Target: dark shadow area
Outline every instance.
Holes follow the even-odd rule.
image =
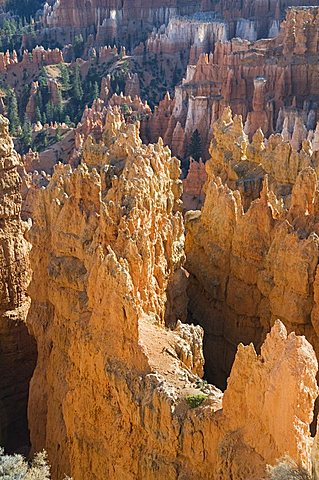
[[[224,391],[227,386],[227,380],[231,371],[239,343],[246,345],[253,343],[257,352],[260,353],[260,348],[264,339],[264,329],[260,324],[259,317],[244,318],[227,308],[227,306],[216,300],[216,292],[211,288],[210,292],[204,289],[194,276],[189,276],[187,291],[189,300],[187,322],[196,325],[200,325],[204,331],[203,351],[205,360],[204,370],[205,380]]]
[[[29,335],[26,325],[22,322],[14,318],[6,317],[0,317],[0,446],[4,447],[7,453],[22,453],[26,455],[29,453],[30,445],[30,441],[27,416],[27,409],[29,389],[29,385],[36,363],[37,353],[35,339]]]
[[[313,437],[316,435],[317,431],[317,427],[319,408],[319,397],[316,398],[314,409],[314,418],[310,426],[310,428],[311,436]],[[318,374],[317,377],[317,383],[319,384],[318,378]]]

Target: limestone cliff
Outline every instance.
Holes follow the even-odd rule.
[[[29,419],[33,449],[47,448],[56,479],[68,472],[75,480],[108,478],[135,479],[212,479],[259,480],[264,476],[266,463],[271,463],[286,452],[309,469],[311,442],[309,430],[317,388],[315,380],[317,362],[312,348],[303,337],[289,336],[280,322],[276,323],[258,358],[253,347],[240,347],[224,399],[218,389],[203,382],[202,328],[180,323],[185,315],[185,276],[181,267],[184,261],[184,230],[180,207],[181,185],[179,163],[162,143],[143,145],[139,137],[138,124],[125,124],[117,109],[108,110],[101,141],[97,144],[90,136],[84,144],[82,163],[74,170],[69,166],[57,166],[48,186],[34,192],[33,225],[28,236],[32,243],[31,262],[34,273],[29,290],[32,300],[27,322],[37,341],[38,359],[30,390]],[[288,399],[280,396],[283,378],[291,394],[287,416],[281,416]],[[257,442],[254,433],[256,428],[263,432]],[[262,398],[258,410],[251,401]],[[279,399],[273,412],[273,399]],[[201,405],[190,409],[198,399]],[[245,378],[255,378],[248,384]]]
[[[54,2],[52,6],[46,5],[44,9],[43,23],[50,33],[56,35],[61,40],[66,42],[72,40],[74,31],[82,32],[86,39],[89,33],[94,33],[97,43],[101,45],[111,41],[115,38],[124,42],[129,42],[135,45],[156,27],[167,23],[173,15],[183,15],[195,12],[198,8],[198,3],[194,0],[169,0],[164,3],[158,0],[145,1],[141,0],[133,2],[126,0],[93,0],[89,4],[83,0],[79,2],[72,0],[59,0]]]
[[[13,148],[13,144],[8,132],[9,121],[0,115],[0,444],[10,451],[28,445],[28,430],[26,422],[26,413],[28,394],[28,385],[33,371],[35,360],[35,348],[33,340],[28,334],[25,322],[26,316],[29,306],[29,300],[26,294],[26,289],[31,276],[28,258],[29,246],[23,236],[26,227],[21,220],[20,215],[22,202],[20,192],[21,180],[17,171],[22,162]]]

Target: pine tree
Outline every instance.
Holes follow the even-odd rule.
[[[63,120],[64,112],[63,102],[62,98],[62,94],[60,90],[58,90],[57,93],[57,102],[55,108],[55,115],[59,122]]]
[[[17,98],[15,93],[14,90],[10,90],[9,95],[8,116],[8,117],[10,121],[10,131],[14,136],[18,134],[21,129],[21,126],[19,116]]]
[[[25,149],[27,150],[31,147],[32,143],[32,126],[30,121],[27,115],[25,115],[23,127],[22,132],[22,138]]]
[[[56,142],[60,142],[62,139],[62,135],[60,127],[59,126],[56,130]]]
[[[31,15],[36,14],[37,10],[41,8],[43,2],[40,0],[7,0],[6,5],[6,10],[8,11],[12,10],[14,14],[21,16],[25,16],[27,18],[31,20],[32,19]]]
[[[68,67],[64,64],[61,63],[59,66],[60,73],[59,77],[61,84],[62,89],[65,93],[66,92],[70,90],[70,75]]]
[[[38,77],[39,84],[41,88],[47,87],[47,73],[44,67],[43,66],[40,72],[39,79]]]
[[[47,134],[45,134],[43,142],[43,146],[46,150],[47,146],[48,148],[49,142]]]
[[[78,102],[81,102],[83,97],[83,90],[82,86],[80,69],[78,65],[75,68],[73,78],[73,86],[72,84],[73,95],[74,99]]]
[[[201,138],[199,133],[197,129],[193,132],[193,133],[191,137],[189,148],[189,154],[194,160],[199,161],[199,160],[202,156],[202,147]]]
[[[53,115],[54,115],[52,102],[48,102],[47,106],[46,107],[46,114],[47,120],[49,123],[53,121]]]
[[[82,56],[82,52],[84,47],[84,40],[82,34],[78,35],[76,35],[74,39],[73,46],[74,50],[75,58],[79,58]]]
[[[92,97],[93,95],[93,100],[97,100],[95,99],[99,98],[99,86],[97,82],[95,81],[93,85],[93,90]]]
[[[69,115],[66,115],[65,120],[65,124],[69,127],[73,126],[72,125],[72,123]]]
[[[36,99],[36,103],[40,110],[40,113],[43,109],[43,100],[41,91],[40,89],[37,93]]]
[[[36,108],[35,114],[35,118],[36,122],[42,122],[42,116],[41,111],[38,105]]]

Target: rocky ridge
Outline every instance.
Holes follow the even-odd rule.
[[[296,137],[306,138],[309,131],[313,131],[316,127],[318,98],[318,64],[313,60],[318,51],[318,44],[316,31],[318,20],[318,7],[299,8],[295,7],[289,10],[278,34],[275,38],[252,42],[235,37],[227,42],[218,42],[210,55],[202,54],[196,65],[189,65],[186,76],[181,85],[176,87],[173,115],[167,125],[165,136],[167,143],[174,146],[173,153],[184,157],[186,147],[194,130],[197,129],[200,133],[204,149],[203,155],[206,160],[214,122],[220,117],[224,108],[229,105],[235,113],[243,116],[245,131],[251,138],[258,128],[262,129],[265,135],[282,131],[291,139]],[[292,145],[298,149],[301,143],[298,138]]]
[[[27,227],[20,218],[22,200],[20,192],[21,182],[18,171],[21,166],[21,160],[13,148],[13,143],[8,131],[9,121],[0,115],[0,280],[0,330],[1,336],[0,359],[0,441],[9,451],[17,447],[22,447],[28,443],[28,429],[26,421],[26,414],[29,382],[35,365],[36,353],[34,341],[28,333],[25,321],[30,303],[26,291],[31,275],[29,260],[29,245],[24,238],[24,233]]]
[[[233,190],[238,189],[241,193],[244,208],[246,211],[252,200],[258,198],[261,190],[264,177],[268,174],[268,183],[272,190],[288,208],[290,204],[292,189],[300,172],[307,167],[312,167],[318,175],[318,148],[317,144],[318,128],[305,138],[299,135],[296,127],[292,141],[284,132],[273,134],[266,139],[260,127],[255,133],[251,142],[245,133],[241,116],[233,115],[229,107],[224,110],[219,120],[213,124],[213,138],[209,150],[211,156],[206,165],[207,174],[217,176]],[[298,143],[298,147],[294,149],[292,142]]]
[[[186,224],[187,232],[186,243],[187,269],[190,273],[188,295],[190,300],[189,309],[192,321],[203,326],[205,333],[205,356],[208,379],[223,388],[232,365],[238,342],[253,343],[258,348],[275,320],[279,318],[290,331],[305,335],[318,353],[317,320],[317,288],[318,242],[317,174],[316,157],[306,147],[294,156],[289,143],[275,136],[265,147],[261,133],[249,144],[239,117],[232,119],[230,110],[226,109],[223,116],[214,126],[215,137],[211,147],[212,158],[206,164],[207,175],[205,204],[201,212],[188,212]]]
[[[138,125],[125,124],[119,112],[109,109],[101,142],[97,143],[89,137],[84,146],[83,162],[74,170],[69,166],[57,166],[48,187],[36,191],[34,198],[33,225],[27,237],[32,242],[31,267],[38,274],[33,276],[29,291],[32,300],[27,322],[37,341],[38,361],[30,386],[29,419],[33,449],[48,448],[55,479],[67,472],[79,480],[85,475],[98,480],[102,475],[114,478],[210,478],[243,480],[248,477],[258,480],[265,475],[265,467],[286,452],[309,469],[311,441],[309,430],[317,388],[316,382],[317,362],[312,347],[304,338],[287,333],[282,323],[276,322],[258,357],[253,347],[240,346],[224,398],[218,389],[203,382],[202,329],[181,323],[185,315],[184,233],[180,199],[181,191],[179,163],[162,143],[143,145],[139,137]],[[287,396],[279,398],[284,378],[291,395],[289,413],[283,418],[282,411],[287,405]],[[192,410],[190,396],[201,399],[202,405]],[[263,398],[258,410],[251,399]],[[255,429],[259,427],[264,434],[256,440]],[[245,382],[246,376],[255,382]]]
[[[266,1],[178,1],[133,3],[102,0],[82,1],[52,0],[22,40],[21,52],[0,54],[1,79],[16,92],[20,120],[13,131],[18,136],[22,126],[24,165],[13,149],[6,120],[0,117],[0,161],[2,147],[3,167],[0,171],[3,219],[0,223],[1,332],[0,441],[9,449],[28,450],[28,425],[31,433],[32,451],[48,450],[54,480],[70,473],[74,480],[112,478],[116,479],[267,480],[266,467],[286,454],[308,470],[318,470],[319,440],[310,436],[318,390],[318,264],[319,246],[318,167],[319,133],[317,110],[318,7],[288,9],[286,20],[280,25],[285,8],[299,0]],[[166,145],[183,160],[183,176],[190,156],[190,139],[197,128],[205,162],[191,160],[188,175],[181,181],[181,165]],[[48,45],[64,44],[63,50],[38,47],[22,56],[24,46],[34,46],[33,32]],[[7,111],[0,92],[0,112],[15,110],[14,92],[9,92]],[[188,62],[186,77],[172,98],[172,86],[177,84]],[[25,414],[31,372],[27,427]],[[28,135],[39,152],[28,149]]]
[[[168,24],[171,19],[177,16],[188,16],[196,14],[197,18],[204,21],[208,14],[214,14],[218,19],[227,23],[229,38],[236,37],[246,38],[253,41],[260,37],[274,36],[278,31],[279,23],[287,7],[303,5],[312,6],[311,0],[284,0],[280,2],[272,1],[267,3],[250,0],[243,2],[236,1],[235,4],[227,0],[221,0],[217,2],[213,0],[202,0],[198,2],[191,0],[184,0],[180,2],[171,0],[164,3],[154,0],[147,2],[135,2],[133,7],[129,1],[94,0],[84,9],[84,0],[79,5],[73,0],[56,0],[51,6],[47,4],[44,9],[43,22],[46,31],[60,40],[65,39],[68,43],[75,32],[82,32],[87,39],[88,34],[93,34],[97,43],[109,42],[112,38],[117,38],[134,45],[155,27]]]

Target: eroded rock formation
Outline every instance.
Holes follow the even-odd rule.
[[[206,21],[205,15],[200,15],[200,12],[209,12],[226,23],[230,38],[235,37],[241,37],[252,41],[263,37],[274,36],[278,33],[279,23],[287,7],[313,4],[312,0],[285,0],[280,2],[272,1],[267,3],[253,0],[232,3],[228,0],[202,0],[198,2],[191,0],[170,0],[164,3],[155,0],[147,1],[141,0],[132,4],[128,1],[95,0],[87,4],[82,0],[79,4],[73,0],[56,0],[52,5],[46,4],[44,11],[43,24],[51,34],[65,41],[71,41],[75,32],[82,32],[86,37],[93,34],[97,42],[101,44],[116,38],[134,45],[156,26],[167,25],[172,17],[197,14],[197,19]]]
[[[18,173],[18,169],[21,165],[21,160],[13,148],[13,144],[8,132],[9,121],[0,115],[0,444],[10,451],[16,450],[22,447],[28,447],[29,442],[26,415],[29,382],[34,369],[36,353],[34,341],[28,334],[25,321],[29,305],[29,300],[26,294],[26,290],[31,274],[28,255],[29,251],[29,246],[24,237],[26,226],[20,218],[22,200],[20,192],[21,180]]]
[[[312,348],[305,338],[287,334],[284,326],[277,321],[258,358],[253,347],[240,347],[224,398],[219,389],[203,383],[202,328],[181,324],[186,304],[184,274],[182,269],[184,232],[180,201],[181,187],[179,163],[162,143],[143,145],[139,137],[138,124],[125,124],[117,109],[108,111],[105,128],[100,144],[88,137],[83,149],[83,162],[74,170],[69,166],[57,166],[49,185],[34,194],[33,225],[28,236],[32,243],[31,262],[34,274],[29,290],[32,300],[28,324],[38,344],[38,363],[31,383],[29,417],[33,450],[48,448],[55,479],[65,473],[72,474],[74,480],[112,478],[178,479],[261,479],[265,473],[265,466],[287,452],[309,469],[311,441],[309,430],[317,387],[316,382],[317,362]],[[204,401],[200,407],[191,410],[190,403],[204,392]],[[289,400],[281,395],[283,380],[291,393]],[[174,302],[168,292],[173,286]],[[256,428],[263,432],[256,440]],[[282,416],[288,402],[288,415]]]
[[[202,54],[196,64],[188,66],[186,76],[181,85],[176,87],[174,110],[166,138],[169,145],[176,143],[174,136],[174,127],[179,123],[184,131],[183,143],[189,143],[192,134],[196,128],[201,135],[206,159],[214,122],[220,117],[225,106],[230,106],[235,113],[243,116],[246,131],[250,138],[260,127],[266,135],[284,130],[292,140],[293,148],[300,149],[302,140],[316,127],[318,98],[318,64],[314,60],[318,50],[317,31],[318,17],[318,7],[300,8],[289,9],[278,35],[274,38],[252,42],[235,37],[227,42],[218,42],[210,55]],[[183,145],[179,149],[184,155]]]
[[[262,130],[258,129],[250,142],[247,135],[245,134],[241,117],[236,115],[233,117],[230,108],[226,108],[218,121],[214,122],[213,129],[214,134],[209,150],[211,157],[206,164],[207,174],[218,176],[231,188],[240,190],[246,211],[251,201],[259,197],[264,176],[268,174],[268,183],[278,198],[284,202],[286,206],[290,205],[291,194],[298,175],[306,167],[311,166],[318,174],[318,154],[316,150],[315,136],[312,141],[303,138],[300,151],[294,149],[291,140],[283,134],[273,134],[265,140]]]
[[[23,71],[24,68],[31,69],[36,69],[40,68],[44,65],[53,65],[58,64],[64,61],[62,52],[57,48],[52,50],[50,49],[46,50],[42,47],[35,47],[29,54],[28,50],[24,50],[22,59],[19,63],[18,58],[16,51],[14,51],[11,53],[8,51],[4,53],[0,51],[0,74],[11,73],[13,72],[16,75]]]
[[[116,38],[127,43],[137,44],[140,40],[145,39],[146,35],[153,30],[154,26],[159,26],[168,22],[171,17],[177,14],[183,15],[195,12],[198,8],[198,3],[193,0],[184,0],[180,2],[176,0],[167,1],[164,6],[159,0],[147,2],[141,0],[133,4],[127,0],[123,1],[95,0],[87,4],[83,0],[79,3],[72,0],[58,0],[52,6],[46,5],[43,20],[44,26],[49,28],[50,32],[66,43],[73,39],[74,32],[82,32],[86,38],[88,34],[95,34],[96,42],[101,45]]]
[[[205,165],[200,159],[199,163],[191,158],[188,173],[186,177],[183,181],[183,208],[186,210],[196,210],[201,209],[204,202],[205,195],[204,194],[204,187],[207,180],[207,176],[206,172]]]
[[[273,191],[269,190],[268,177],[264,175],[263,188],[258,199],[253,201],[244,213],[242,196],[238,190],[232,190],[214,175],[214,159],[207,163],[208,177],[205,202],[202,212],[188,212],[186,247],[187,261],[186,267],[190,273],[189,295],[191,319],[205,328],[205,351],[208,377],[222,388],[230,371],[238,342],[253,342],[258,348],[275,319],[280,318],[289,330],[306,335],[318,354],[316,285],[318,258],[318,235],[317,176],[313,167],[305,165],[299,172],[295,180],[288,206],[284,205],[281,196],[276,197]],[[238,134],[242,129],[241,122],[238,117],[230,129],[236,139],[228,131],[228,146],[224,143],[227,161],[232,158],[250,176],[245,159],[241,158],[246,139]],[[284,159],[273,152],[272,167]],[[222,142],[221,137],[217,136],[217,146]],[[231,184],[231,173],[226,181]],[[213,154],[219,151],[212,147]]]

